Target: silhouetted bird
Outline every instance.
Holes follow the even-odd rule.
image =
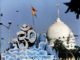
[[[78,37],[78,35],[73,35],[76,37]]]
[[[20,12],[18,10],[15,12]]]
[[[70,12],[68,11],[73,12],[76,14],[76,18],[79,19],[80,11],[80,0],[71,0],[70,2],[64,3],[64,4],[68,6],[68,8],[65,13]]]
[[[1,18],[3,15],[3,13],[0,13]]]

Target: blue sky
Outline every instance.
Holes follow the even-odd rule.
[[[35,18],[35,24],[36,32],[40,33],[44,32],[48,32],[47,31],[50,25],[54,23],[56,21],[57,17],[57,7],[56,5],[59,1],[60,5],[59,7],[60,9],[60,14],[61,20],[65,23],[71,28],[74,33],[75,34],[79,35],[79,36],[76,40],[76,41],[78,44],[79,46],[80,40],[79,42],[80,38],[80,27],[79,28],[80,24],[80,19],[76,20],[76,18],[75,14],[70,12],[66,14],[64,12],[66,11],[67,7],[68,6],[66,6],[62,3],[67,2],[71,0],[0,0],[0,4],[1,4],[0,8],[0,12],[3,13],[3,17],[0,18],[0,21],[4,23],[6,25],[8,25],[8,21],[11,21],[12,22],[11,31],[11,38],[16,37],[16,32],[19,31],[19,27],[17,27],[17,25],[21,25],[25,23],[28,24],[32,25],[32,22],[33,18],[32,20],[31,7],[34,6],[37,10],[37,19],[35,16],[34,20]],[[1,26],[1,37],[4,37],[4,40],[1,40],[2,46],[3,47],[2,50],[3,50],[8,47],[8,40],[9,42],[8,38],[9,40],[8,36],[9,34],[8,29],[4,28],[6,27]],[[20,12],[15,12],[18,11]]]

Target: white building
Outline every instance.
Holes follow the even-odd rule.
[[[50,41],[50,45],[53,46],[54,46],[54,41],[57,39],[61,40],[66,48],[69,49],[75,49],[75,44],[76,46],[75,42],[75,38],[73,33],[69,27],[63,22],[62,22],[60,18],[57,18],[56,22],[49,27],[48,32],[47,34]]]

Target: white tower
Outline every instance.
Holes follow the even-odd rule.
[[[69,27],[63,22],[61,20],[59,16],[59,7],[58,9],[58,17],[55,23],[50,26],[48,30],[47,35],[50,40],[50,45],[53,46],[54,46],[54,41],[57,39],[61,40],[62,41],[63,41],[64,46],[68,49],[75,49],[75,44],[76,46],[75,42],[75,38],[73,33]]]

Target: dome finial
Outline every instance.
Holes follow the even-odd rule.
[[[57,5],[57,10],[58,18],[60,18],[60,11],[59,7],[60,3],[59,2],[55,5]]]
[[[57,11],[57,22],[61,22],[60,15],[60,4],[59,0],[56,0],[59,2],[56,3]]]

